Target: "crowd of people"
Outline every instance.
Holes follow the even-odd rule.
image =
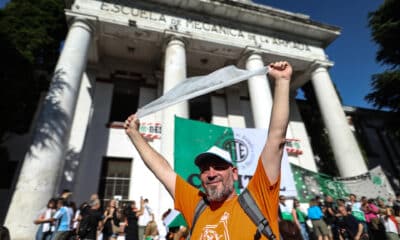
[[[400,228],[400,194],[397,194],[396,199],[391,198],[386,200],[380,197],[373,199],[369,199],[363,196],[359,198],[354,194],[350,194],[347,199],[334,199],[330,196],[326,196],[323,200],[319,197],[311,199],[307,207],[302,208],[298,199],[292,199],[290,204],[284,196],[279,197],[280,232],[282,239],[301,239],[306,240],[310,239],[327,240],[344,240],[351,239],[357,240],[361,239],[365,240],[369,239],[374,240],[399,240]]]
[[[312,239],[327,240],[370,239],[375,240],[399,240],[400,218],[400,194],[397,194],[396,198],[384,200],[383,198],[369,199],[363,197],[357,198],[356,194],[350,194],[347,199],[335,199],[330,196],[326,196],[322,199],[318,196],[310,200],[309,204],[301,204],[299,200],[295,198],[287,199],[284,195],[279,196],[279,227],[281,240],[308,240]],[[127,202],[119,202],[114,199],[107,202],[103,208],[97,194],[93,194],[90,199],[82,204],[77,208],[75,203],[70,200],[70,192],[64,191],[59,198],[50,199],[45,207],[39,214],[38,218],[33,223],[39,225],[35,240],[73,240],[82,239],[105,240],[137,240],[168,239],[175,240],[187,238],[189,230],[186,226],[162,227],[166,231],[160,231],[160,227],[157,223],[152,209],[149,204],[149,199],[141,199],[138,207],[135,201]],[[168,209],[160,218],[165,219],[172,210]]]
[[[161,235],[148,199],[141,198],[138,207],[135,201],[123,202],[119,202],[115,199],[105,202],[105,207],[101,207],[101,202],[97,194],[93,194],[87,202],[82,203],[78,208],[71,199],[71,193],[66,189],[59,198],[50,199],[44,209],[40,211],[37,218],[33,223],[39,225],[35,238],[37,240],[76,240],[80,239],[101,240],[141,240],[164,239]],[[181,231],[171,228],[165,232],[166,239],[180,239],[175,236],[182,235]]]

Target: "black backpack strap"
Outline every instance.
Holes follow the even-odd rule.
[[[269,240],[275,240],[276,238],[269,224],[268,220],[264,217],[250,193],[246,188],[239,196],[238,199],[241,206],[244,210],[246,213],[255,224],[257,226],[257,230],[254,236],[254,239],[260,239],[261,237],[261,233],[266,236]]]
[[[198,203],[195,209],[194,217],[193,218],[191,227],[190,232],[186,239],[190,239],[190,238],[192,234],[192,230],[193,230],[196,223],[199,217],[203,211],[204,211],[208,204],[204,198],[202,198]]]

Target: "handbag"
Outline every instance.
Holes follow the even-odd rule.
[[[115,225],[113,220],[111,220],[112,231],[114,234],[118,234],[120,231],[120,226]]]

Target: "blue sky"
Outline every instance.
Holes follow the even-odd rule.
[[[330,60],[336,64],[330,70],[330,75],[337,87],[343,100],[344,105],[372,108],[372,105],[368,103],[364,100],[364,96],[370,92],[370,80],[372,74],[381,72],[385,69],[375,61],[375,54],[378,47],[371,41],[370,30],[367,25],[367,13],[376,10],[383,2],[383,0],[354,0],[350,1],[338,0],[328,0],[324,1],[310,0],[255,0],[254,2],[263,4],[289,11],[309,15],[311,19],[317,21],[342,28],[342,34],[325,50]],[[0,7],[3,7],[8,0],[0,0]]]
[[[3,8],[5,5],[9,0],[0,0],[0,8]]]
[[[327,57],[336,64],[330,70],[330,76],[338,89],[342,98],[344,105],[368,108],[374,108],[364,100],[364,96],[370,92],[370,80],[372,74],[381,72],[385,69],[375,61],[375,56],[377,49],[377,45],[371,41],[370,29],[368,27],[367,17],[368,13],[377,9],[383,2],[383,0],[354,0],[350,1],[338,0],[335,1],[331,0],[322,1],[310,0],[256,0],[254,2],[289,11],[306,14],[313,20],[342,28],[342,34],[326,49]]]

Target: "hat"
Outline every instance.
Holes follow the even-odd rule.
[[[195,159],[195,163],[198,167],[200,165],[202,161],[213,159],[218,159],[233,165],[233,162],[231,158],[230,153],[225,150],[215,146],[213,146],[205,152],[202,153],[198,155]]]

